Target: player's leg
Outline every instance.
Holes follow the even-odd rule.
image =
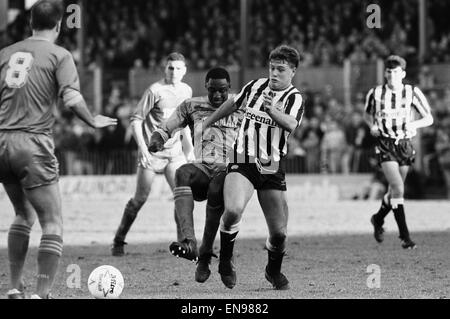
[[[58,162],[54,154],[54,142],[50,137],[43,135],[34,135],[26,133],[16,133],[9,138],[11,138],[8,151],[10,158],[9,164],[14,175],[20,177],[20,183],[26,197],[36,212],[40,224],[42,229],[42,235],[38,252],[37,295],[41,298],[48,298],[55,278],[59,263],[63,250],[63,227],[61,207],[61,198],[59,190],[58,177],[59,177]]]
[[[216,257],[213,251],[213,247],[220,223],[220,220],[224,210],[223,189],[226,175],[226,171],[224,170],[215,175],[210,182],[208,190],[208,197],[206,211],[205,225],[203,234],[202,243],[199,249],[199,259],[195,275],[196,281],[202,283],[208,279],[211,273],[209,267],[212,257]]]
[[[407,225],[405,211],[404,205],[401,205],[403,206],[399,208],[399,210],[395,216],[398,225],[403,225],[408,236],[403,240],[402,247],[406,249],[415,249],[417,246],[411,239]],[[410,166],[404,165],[400,167],[400,174],[402,178],[403,182],[403,186],[405,182],[408,174],[410,170]]]
[[[25,287],[22,276],[29,243],[30,233],[36,219],[36,213],[26,197],[20,184],[5,184],[4,187],[7,194],[10,199],[15,211],[15,219],[8,232],[8,253],[10,272],[10,290],[8,293],[8,299],[20,299],[24,298],[24,291]]]
[[[377,213],[371,217],[371,222],[374,228],[374,237],[376,241],[380,243],[384,241],[384,229],[383,227],[385,218],[389,214],[392,209],[391,202],[392,190],[389,184],[387,193],[383,197],[381,201],[381,205]],[[376,151],[378,158],[379,163],[381,167],[383,162],[395,162],[396,158],[393,153],[393,149],[395,149],[394,142],[387,140],[383,139],[379,139],[377,144]],[[383,174],[385,173],[382,168]]]
[[[176,182],[175,180],[176,176],[176,172],[179,168],[185,164],[186,164],[186,160],[182,156],[181,160],[170,162],[167,166],[164,172],[166,180],[173,193],[175,193],[174,192],[176,188]],[[177,234],[177,239],[178,241],[182,241],[183,237],[178,217],[174,209],[174,217],[176,226]]]
[[[247,177],[238,172],[234,172],[227,175],[224,186],[224,201],[225,209],[220,222],[220,246],[219,271],[222,281],[226,287],[232,289],[236,284],[236,273],[233,260],[233,253],[235,241],[240,229],[240,226],[243,213],[254,192],[254,186]]]
[[[374,236],[376,240],[376,241],[380,243],[384,241],[384,229],[383,227],[385,218],[389,214],[392,209],[391,202],[391,187],[388,187],[388,191],[383,196],[381,201],[381,205],[378,211],[375,215],[372,216],[371,221],[371,222],[374,227]]]
[[[25,190],[25,194],[36,212],[42,229],[42,236],[39,248],[38,255],[37,296],[44,299],[48,298],[57,272],[59,263],[63,250],[63,225],[61,207],[61,199],[58,182],[50,185]]]
[[[156,173],[151,169],[138,166],[137,173],[137,177],[136,190],[133,198],[126,204],[120,224],[115,235],[113,245],[111,249],[114,256],[124,256],[124,251],[125,239],[140,210],[147,200],[150,193],[152,184]]]
[[[289,289],[289,282],[281,271],[282,262],[286,252],[287,236],[287,227],[289,214],[287,202],[284,191],[276,190],[270,189],[272,190],[262,190],[258,191],[258,198],[265,216],[265,217],[269,231],[269,237],[266,243],[266,248],[268,251],[268,262],[265,273],[267,281],[271,282],[275,289],[280,290],[284,290]]]
[[[208,197],[206,209],[206,215],[204,232],[201,246],[199,250],[200,254],[207,254],[213,252],[213,247],[215,238],[220,225],[220,221],[224,210],[224,197],[223,192],[226,175],[227,175],[225,171],[223,171],[214,176],[209,185],[208,192]]]
[[[175,205],[175,212],[176,220],[179,224],[180,230],[180,237],[177,242],[173,242],[170,246],[170,252],[175,256],[184,258],[190,260],[196,260],[198,257],[197,245],[194,226],[193,209],[194,211],[194,198],[199,196],[194,193],[202,193],[202,190],[206,194],[210,179],[205,173],[194,164],[185,164],[176,171],[175,178],[175,182],[176,186],[174,191]],[[203,200],[207,197],[202,198],[197,198]]]
[[[403,242],[403,248],[415,248],[415,244],[411,242],[409,231],[406,222],[405,214],[404,209],[404,179],[406,176],[408,168],[403,166],[401,170],[399,164],[396,162],[386,162],[382,164],[382,168],[390,187],[391,191],[391,203],[394,214],[395,219],[398,225],[400,238]]]

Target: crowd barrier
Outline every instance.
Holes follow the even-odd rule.
[[[370,180],[370,175],[362,174],[345,176],[335,175],[288,175],[287,180],[288,190],[287,195],[289,200],[308,200],[331,201],[348,200],[361,191],[361,187]],[[134,193],[136,184],[136,177],[133,175],[120,175],[118,176],[64,176],[60,178],[60,188],[63,200],[77,200],[90,199],[107,200],[113,198],[131,197]],[[168,185],[165,180],[164,176],[159,175],[155,178],[149,200],[172,200],[172,194]],[[7,196],[3,188],[0,188],[0,201],[7,201]]]

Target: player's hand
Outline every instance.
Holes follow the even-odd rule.
[[[271,94],[267,94],[265,91],[263,94],[263,105],[262,103],[263,111],[269,114],[273,107],[273,97]]]
[[[149,152],[152,153],[156,153],[162,151],[164,148],[165,141],[161,134],[157,131],[155,131],[154,133],[153,131],[148,149]]]
[[[114,126],[117,125],[118,121],[117,119],[116,119],[101,115],[97,115],[94,119],[94,127],[97,128],[102,128],[110,126]]]
[[[380,137],[381,135],[378,125],[374,125],[373,127],[372,125],[371,131],[371,135],[375,137]]]

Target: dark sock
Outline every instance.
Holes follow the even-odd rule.
[[[220,255],[220,259],[231,259],[233,255],[234,246],[236,238],[238,234],[238,232],[231,234],[220,232],[221,242]]]
[[[268,261],[267,270],[269,274],[277,274],[281,272],[281,268],[283,260],[285,254],[284,253],[274,252],[268,250]]]
[[[404,209],[404,205],[398,205],[398,207],[397,208],[393,208],[395,219],[397,223],[399,231],[400,236],[400,239],[406,240],[410,239],[410,236],[408,228],[406,223],[406,219]]]
[[[178,187],[174,189],[175,207],[175,211],[181,232],[184,238],[195,241],[196,239],[195,235],[193,214],[194,206],[194,200],[191,188],[189,187]]]
[[[383,197],[381,206],[379,210],[375,216],[376,221],[382,225],[384,222],[385,217],[388,215],[392,208],[390,204],[388,203],[386,203],[385,197]]]
[[[10,268],[11,289],[17,289],[22,292],[24,288],[22,278],[23,269],[28,249],[31,228],[27,226],[21,225],[12,225],[9,231],[8,236],[8,252]]]
[[[37,288],[37,294],[42,298],[47,298],[49,294],[53,284],[57,271],[60,259],[62,255],[63,247],[63,241],[61,237],[56,235],[42,235],[41,241],[38,253],[38,265]]]
[[[184,239],[184,237],[181,229],[180,222],[178,218],[178,216],[175,209],[174,210],[174,217],[176,226],[177,236],[177,240],[178,242],[182,242]]]
[[[220,220],[224,210],[224,206],[212,207],[208,204],[206,208],[206,213],[205,226],[203,235],[202,244],[199,250],[200,255],[214,252],[213,251],[213,247],[215,238],[220,224]]]
[[[114,241],[118,243],[120,243],[124,242],[127,235],[130,229],[136,218],[139,211],[142,207],[142,205],[137,205],[132,198],[126,205],[120,224],[115,236]]]

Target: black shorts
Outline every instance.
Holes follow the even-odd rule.
[[[414,162],[416,153],[410,139],[403,139],[398,141],[398,144],[395,139],[383,138],[379,138],[377,142],[376,148],[376,152],[380,165],[385,162],[397,162],[401,166],[411,166]]]
[[[228,167],[228,174],[233,173],[238,173],[242,175],[248,179],[253,185],[256,190],[274,190],[287,191],[287,187],[286,183],[284,167],[284,161],[282,161],[279,166],[278,171],[273,173],[261,172],[256,164],[230,164]]]
[[[183,166],[190,166],[194,167],[200,171],[207,177],[207,179],[193,180],[190,186],[192,190],[193,196],[195,201],[201,202],[208,199],[208,204],[210,201],[214,202],[214,206],[223,205],[223,187],[226,175],[226,166],[222,165],[209,164],[203,163],[190,163]]]
[[[58,182],[59,176],[59,164],[54,154],[55,147],[52,137],[44,134],[36,134],[17,131],[12,132],[0,132],[0,183],[9,184],[19,184],[25,189],[31,189],[42,186],[50,185]]]

